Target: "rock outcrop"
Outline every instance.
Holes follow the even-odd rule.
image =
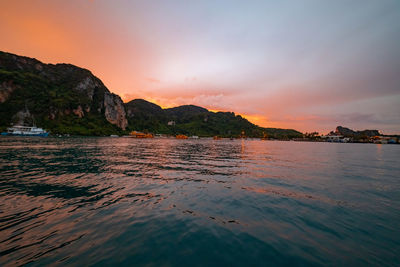
[[[180,134],[204,136],[224,136],[228,137],[239,136],[259,137],[267,135],[274,138],[290,138],[303,136],[300,132],[289,129],[263,128],[253,124],[244,118],[231,112],[211,112],[204,108],[192,105],[186,105],[174,108],[164,109],[157,105],[141,99],[137,99],[124,104],[119,96],[110,92],[103,83],[88,70],[80,68],[70,64],[45,64],[35,59],[2,52],[0,52],[0,128],[5,128],[12,123],[29,123],[34,120],[37,126],[42,127],[56,134],[63,133],[82,135],[97,135],[126,134],[125,129],[165,134]]]
[[[31,114],[30,114],[29,110],[20,110],[13,116],[13,120],[15,121],[17,125],[31,124],[33,123],[33,119]]]
[[[128,122],[126,118],[125,108],[124,107],[122,99],[117,95],[113,94],[114,93],[105,92],[104,99],[104,110],[106,119],[111,123],[116,125],[120,128],[125,130],[127,126]]]
[[[0,103],[4,103],[9,97],[11,94],[16,88],[12,81],[2,81],[4,82],[0,83]]]
[[[16,123],[14,115],[27,105],[32,114],[38,122],[49,128],[59,128],[59,124],[77,124],[82,128],[94,130],[95,126],[112,129],[104,124],[107,122],[125,131],[128,123],[123,102],[119,96],[110,92],[101,81],[88,70],[69,64],[45,64],[35,59],[2,52],[0,52],[0,117],[0,126],[12,122]]]
[[[335,131],[334,133],[348,137],[363,136],[371,137],[375,136],[379,136],[380,134],[378,130],[369,130],[355,131],[351,129],[345,127],[339,126],[337,126]]]

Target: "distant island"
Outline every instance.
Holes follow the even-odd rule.
[[[349,128],[341,126],[337,126],[335,130],[330,132],[326,135],[321,135],[317,132],[305,133],[302,138],[297,138],[294,140],[303,141],[331,142],[350,143],[367,143],[390,144],[398,144],[400,140],[400,135],[385,135],[381,134],[378,130],[369,130],[355,131]]]
[[[173,135],[180,134],[202,136],[238,137],[244,135],[248,137],[265,137],[277,139],[284,139],[301,138],[304,134],[292,129],[264,128],[251,123],[241,116],[231,112],[211,112],[204,108],[192,105],[186,105],[173,108],[163,109],[159,106],[142,99],[136,99],[126,103],[117,95],[110,92],[103,83],[88,70],[69,64],[45,64],[35,59],[0,51],[0,130],[3,131],[12,124],[32,124],[33,120],[39,126],[48,130],[53,134],[64,134],[93,136],[122,135],[134,130],[159,134]]]

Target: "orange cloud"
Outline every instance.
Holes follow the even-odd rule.
[[[2,4],[0,11],[0,50],[36,58],[47,63],[69,63],[91,70],[113,92],[122,96],[125,102],[137,98],[143,98],[164,107],[192,104],[202,106],[213,111],[231,111],[242,115],[253,123],[266,127],[294,128],[303,131],[328,131],[347,119],[337,114],[348,114],[358,112],[362,115],[375,114],[374,120],[364,119],[364,125],[379,125],[383,119],[387,120],[387,129],[398,130],[398,64],[397,53],[378,45],[394,43],[381,38],[375,40],[377,47],[364,47],[364,53],[359,46],[373,43],[361,41],[357,47],[357,53],[351,50],[337,50],[332,44],[327,47],[324,41],[314,50],[308,49],[309,41],[303,42],[298,35],[284,34],[286,42],[273,39],[266,43],[261,42],[259,33],[269,30],[262,25],[264,14],[256,22],[261,27],[254,37],[250,30],[244,39],[242,34],[237,34],[236,19],[220,28],[214,23],[193,18],[204,18],[203,14],[198,14],[199,8],[178,8],[170,2],[160,1],[158,9],[144,1],[124,1],[117,5],[109,1],[45,1],[18,0]],[[226,14],[218,11],[211,14],[207,14],[214,18],[213,22],[223,19]],[[387,97],[379,102],[374,98]],[[355,123],[360,120],[352,119],[348,122]],[[340,46],[329,39],[329,43]],[[370,109],[374,101],[378,104]]]

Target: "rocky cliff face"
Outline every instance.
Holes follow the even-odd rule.
[[[339,134],[345,136],[351,137],[358,136],[369,136],[367,137],[379,136],[380,134],[378,130],[371,130],[355,131],[351,129],[345,127],[339,126],[338,125],[334,133]]]
[[[137,99],[124,104],[119,96],[110,92],[101,81],[88,70],[68,64],[45,64],[35,59],[16,55],[0,51],[0,131],[12,124],[31,124],[34,118],[36,125],[57,134],[62,133],[85,135],[99,135],[124,134],[128,126],[128,118],[130,130],[137,130],[168,134],[182,134],[204,136],[212,136],[216,135],[229,137],[245,135],[254,137],[267,136],[278,138],[302,137],[301,133],[291,129],[262,128],[231,112],[211,112],[201,107],[189,105],[166,109],[141,99]]]
[[[13,83],[13,82],[9,80],[10,81],[4,81],[1,83],[0,84],[0,103],[4,103],[9,97],[11,94],[16,88],[16,87]]]
[[[125,129],[127,126],[128,122],[126,118],[125,108],[124,107],[123,102],[119,96],[108,92],[105,92],[104,99],[104,110],[106,119],[111,123],[116,125],[120,128]]]
[[[98,78],[93,75],[89,70],[84,69],[68,64],[45,64],[35,59],[26,57],[18,56],[10,53],[0,52],[0,116],[5,117],[0,120],[0,124],[8,124],[13,122],[13,116],[24,109],[27,105],[34,117],[39,117],[38,121],[51,128],[61,121],[66,121],[66,123],[80,119],[79,123],[84,128],[94,128],[93,124],[104,123],[101,118],[123,130],[125,130],[128,124],[123,103],[119,96],[111,93]],[[57,121],[57,123],[51,123],[51,121]]]

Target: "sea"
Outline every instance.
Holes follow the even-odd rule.
[[[160,138],[146,139],[99,137],[40,138],[24,137],[0,137],[0,266],[281,266],[400,266],[400,145],[301,142],[287,141],[187,139]]]

